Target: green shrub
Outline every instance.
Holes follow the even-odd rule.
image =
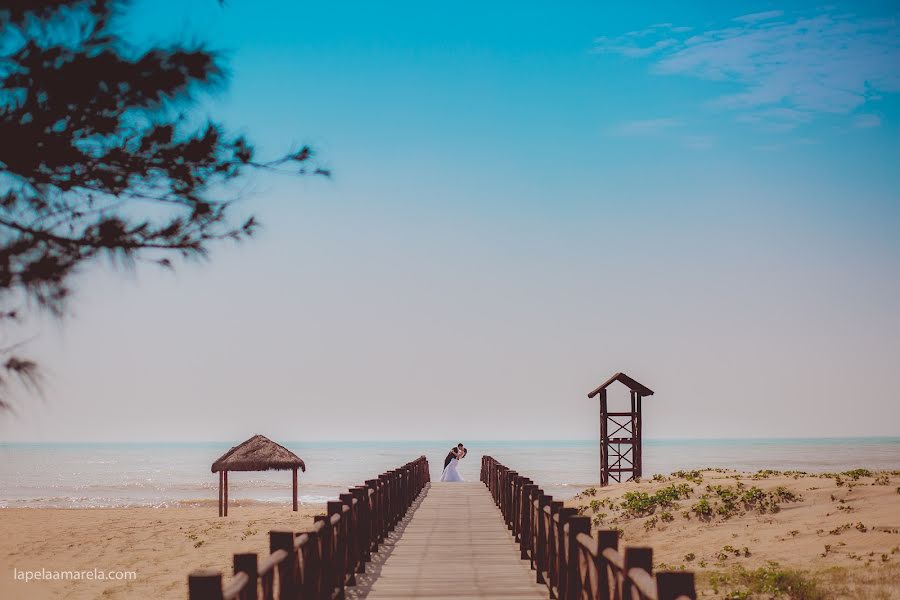
[[[798,570],[782,568],[775,562],[770,562],[765,566],[750,571],[738,565],[728,573],[713,574],[709,581],[717,595],[720,589],[738,588],[729,591],[723,598],[736,599],[752,598],[756,595],[765,595],[769,597],[785,597],[791,600],[824,600],[828,597],[827,592],[818,587],[815,581]]]
[[[845,476],[853,480],[857,480],[861,477],[872,477],[873,473],[868,469],[860,468],[851,470],[841,473]]]
[[[713,509],[706,496],[702,496],[700,500],[691,507],[691,511],[701,518],[707,518],[711,517],[713,513]]]
[[[685,479],[692,482],[697,484],[701,484],[703,480],[701,471],[697,470],[686,471],[680,470],[670,474],[674,477]]]

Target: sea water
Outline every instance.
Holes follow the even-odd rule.
[[[99,508],[103,507],[216,505],[218,476],[210,471],[211,464],[235,443],[142,443],[0,444],[0,507]],[[723,467],[746,471],[766,469],[824,472],[863,467],[874,469],[900,469],[900,437],[891,438],[648,440],[644,442],[644,475],[707,467]],[[439,478],[445,456],[458,440],[415,442],[280,442],[305,460],[306,472],[300,475],[300,501],[305,504],[319,504],[387,470],[424,455],[429,459],[432,479]],[[599,445],[597,441],[464,441],[470,451],[458,468],[465,480],[478,481],[482,454],[488,454],[535,481],[556,498],[568,498],[599,481]],[[289,502],[291,494],[291,474],[285,471],[229,472],[229,498],[242,503]]]

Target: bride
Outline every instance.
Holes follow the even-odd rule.
[[[467,451],[461,442],[458,446],[453,448],[448,455],[445,461],[445,466],[440,481],[443,482],[460,482],[464,481],[458,472],[457,468],[459,460],[463,458],[466,455]]]

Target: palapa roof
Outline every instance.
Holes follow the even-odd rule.
[[[292,470],[299,467],[305,473],[305,463],[295,454],[264,436],[257,434],[239,445],[232,448],[212,464],[212,472],[224,471],[254,471],[277,470]]]
[[[618,372],[600,386],[589,393],[587,397],[592,398],[600,392],[600,391],[605,389],[614,382],[618,381],[624,384],[631,390],[637,392],[642,396],[649,396],[655,393],[647,387],[628,376],[622,372]]]

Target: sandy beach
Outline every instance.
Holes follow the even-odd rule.
[[[655,568],[694,570],[698,575],[698,591],[703,598],[770,598],[777,587],[792,585],[796,594],[790,598],[812,599],[817,598],[892,599],[900,596],[900,471],[865,474],[864,470],[832,475],[768,472],[746,473],[724,470],[690,471],[639,483],[614,484],[604,489],[588,490],[567,505],[582,507],[582,513],[592,517],[596,526],[621,529],[622,545],[653,546]],[[740,595],[755,592],[761,595]]]
[[[188,572],[197,568],[214,568],[230,575],[232,555],[238,552],[256,552],[263,556],[268,554],[268,532],[273,529],[301,530],[312,522],[312,517],[323,512],[323,506],[304,505],[296,514],[288,506],[255,504],[248,506],[232,505],[228,518],[217,518],[215,506],[179,508],[57,509],[0,509],[0,599],[48,599],[63,598],[77,600],[146,598],[185,599]],[[136,578],[132,581],[16,581],[12,575],[14,570],[87,571],[96,568],[103,571],[136,571]]]
[[[577,506],[599,526],[620,528],[624,544],[653,546],[655,567],[695,570],[702,598],[755,597],[736,595],[767,585],[808,585],[826,595],[801,595],[796,598],[900,599],[900,472],[857,472],[829,475],[772,472],[746,473],[724,470],[704,470],[588,490],[567,504]],[[2,509],[0,515],[0,598],[124,599],[137,597],[184,598],[187,572],[196,568],[214,568],[230,574],[232,554],[243,551],[268,552],[268,530],[283,528],[302,530],[323,507],[307,504],[296,514],[283,505],[233,505],[230,517],[219,519],[211,507],[91,509]],[[129,570],[137,572],[135,581],[14,581],[12,570]]]

